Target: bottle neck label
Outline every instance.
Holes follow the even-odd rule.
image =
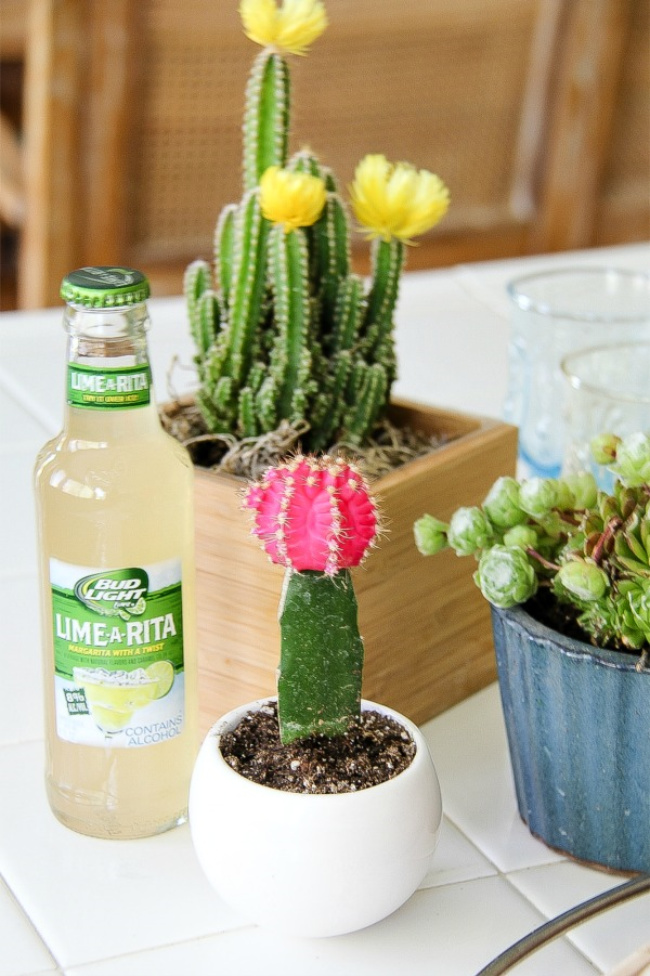
[[[148,363],[138,365],[117,367],[97,366],[89,366],[77,363],[69,363],[67,371],[67,402],[70,406],[102,410],[126,409],[145,406],[151,402],[151,371]]]

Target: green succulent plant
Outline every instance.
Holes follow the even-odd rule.
[[[488,601],[504,609],[529,601],[541,590],[547,590],[555,602],[572,608],[573,616],[587,639],[596,646],[640,652],[640,666],[645,665],[650,649],[650,434],[638,433],[623,439],[604,434],[594,446],[594,456],[610,464],[617,477],[611,492],[599,490],[591,473],[557,479],[533,478],[521,481],[505,477],[497,480],[481,505],[456,510],[448,523],[426,514],[414,526],[416,545],[425,556],[451,547],[459,555],[473,555],[479,563],[474,579]]]

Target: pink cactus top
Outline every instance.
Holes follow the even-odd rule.
[[[340,459],[298,455],[292,460],[268,470],[261,481],[250,485],[245,496],[244,507],[255,512],[255,525],[252,532],[258,536],[272,561],[297,570],[317,570],[333,576],[340,570],[358,565],[376,536],[378,528],[378,513],[367,484],[357,468]]]

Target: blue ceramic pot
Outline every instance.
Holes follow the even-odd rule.
[[[650,671],[636,671],[639,657],[595,648],[562,635],[536,621],[519,607],[505,611],[491,608],[499,683],[520,815],[533,833],[552,847],[581,860],[624,872],[650,872]]]

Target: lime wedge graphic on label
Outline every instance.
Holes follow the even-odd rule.
[[[147,676],[157,682],[156,690],[154,696],[154,700],[164,697],[171,689],[174,679],[174,669],[172,664],[168,661],[158,661],[148,666],[146,669]]]
[[[140,598],[136,604],[127,608],[121,609],[118,612],[119,617],[127,622],[130,619],[132,615],[140,615],[146,610],[146,602],[144,598]],[[97,612],[102,612],[100,608],[97,608]]]

